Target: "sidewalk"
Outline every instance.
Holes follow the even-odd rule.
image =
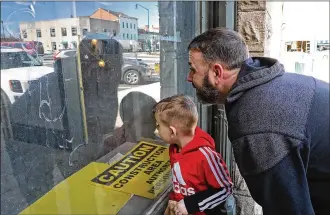
[[[143,57],[158,58],[160,57],[160,52],[154,52],[150,53],[146,52],[124,52],[123,55],[135,56],[135,53],[138,57],[142,57],[143,55]]]

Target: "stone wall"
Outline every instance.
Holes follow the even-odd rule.
[[[280,50],[281,44],[281,32],[282,16],[283,12],[282,10],[283,2],[250,1],[237,1],[237,31],[242,35],[246,42],[248,46],[251,56],[269,56],[277,58],[279,57]]]
[[[266,1],[237,1],[237,31],[242,35],[246,42],[248,46],[251,56],[263,56],[265,49],[265,38],[268,33],[266,27]]]

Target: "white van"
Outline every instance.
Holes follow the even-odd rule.
[[[1,98],[4,101],[8,101],[13,104],[16,99],[25,93],[29,86],[29,82],[37,79],[47,74],[54,72],[54,69],[50,67],[42,66],[39,61],[34,58],[22,49],[13,48],[1,46]]]

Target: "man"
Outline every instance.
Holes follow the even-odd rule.
[[[255,201],[263,207],[264,214],[306,215],[319,214],[330,214],[330,153],[329,130],[329,85],[312,77],[290,73],[285,73],[283,66],[275,59],[259,57],[250,58],[246,44],[238,33],[224,28],[218,28],[209,30],[194,39],[189,46],[189,59],[190,71],[187,79],[195,87],[198,98],[202,101],[209,103],[224,103],[229,125],[229,137],[233,146],[235,159],[242,174]]]

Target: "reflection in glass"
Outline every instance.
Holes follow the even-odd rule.
[[[53,2],[28,2],[28,5],[11,2],[3,2],[1,8],[5,40],[1,42],[1,129],[2,183],[2,201],[1,214],[17,214],[41,198],[53,188],[92,162],[107,163],[126,153],[141,140],[148,140],[161,144],[154,135],[155,123],[152,111],[154,104],[162,98],[180,92],[187,92],[191,89],[183,82],[187,69],[187,44],[195,33],[195,25],[191,20],[195,19],[193,2],[180,3],[177,10],[174,2]],[[141,214],[156,201],[135,196],[117,214],[132,214],[129,208],[134,208],[134,212]],[[150,14],[150,21],[145,10],[135,8],[137,3],[147,8]],[[55,204],[62,208],[63,201],[56,200]],[[66,204],[68,208],[73,207],[68,200]],[[172,16],[179,16],[175,21]],[[181,40],[183,33],[186,40]]]

